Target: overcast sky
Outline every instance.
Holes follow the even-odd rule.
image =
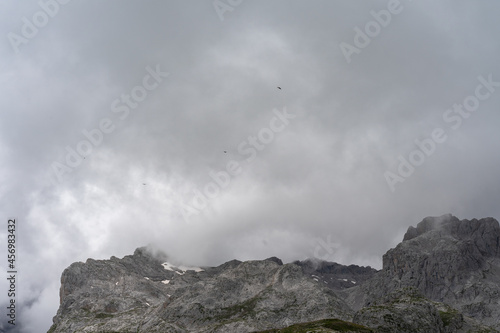
[[[495,1],[351,1],[241,1],[237,0],[169,1],[15,1],[11,0],[0,3],[2,41],[0,45],[0,196],[2,253],[6,253],[7,218],[15,217],[18,223],[18,321],[24,333],[47,331],[59,305],[60,274],[72,262],[131,255],[136,247],[152,244],[166,252],[174,261],[192,265],[218,265],[233,258],[244,260],[278,256],[286,262],[314,256],[339,263],[382,267],[381,255],[401,241],[405,230],[425,217],[451,213],[460,218],[500,217],[499,156],[500,84],[499,3]],[[6,278],[1,278],[1,308],[6,304]],[[0,264],[5,272],[7,265],[5,257]]]

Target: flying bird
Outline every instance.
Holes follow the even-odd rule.
[[[278,86],[279,87],[277,87],[280,91],[282,88]]]
[[[224,153],[227,153],[227,151],[224,151]]]

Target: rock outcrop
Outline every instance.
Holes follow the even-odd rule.
[[[63,272],[61,279],[60,306],[50,332],[255,332],[260,331],[285,332],[284,327],[294,325],[287,331],[298,332],[496,332],[500,329],[500,226],[493,218],[461,220],[451,215],[426,218],[415,227],[410,227],[401,243],[383,256],[383,268],[380,272],[369,267],[349,266],[317,260],[298,261],[288,264],[275,257],[258,261],[230,261],[217,267],[190,268],[169,264],[168,256],[143,248],[137,249],[134,254],[121,259],[99,260],[88,259],[86,263],[74,263]]]
[[[498,222],[492,218],[460,220],[450,214],[438,217],[427,217],[415,227],[410,227],[405,235],[402,243],[387,252],[383,257],[383,269],[359,289],[350,291],[361,299],[362,307],[388,305],[387,296],[397,291],[408,290],[418,291],[422,298],[434,303],[446,304],[465,317],[462,325],[476,327],[480,323],[500,330],[500,228]],[[351,307],[359,308],[360,304],[350,303]]]
[[[99,260],[89,260],[85,263],[74,263],[62,273],[61,305],[55,318],[52,332],[100,332],[104,331],[123,332],[248,332],[286,326],[290,324],[329,318],[349,319],[354,312],[323,282],[304,274],[300,266],[293,264],[284,265],[276,258],[260,261],[241,262],[234,260],[217,267],[209,267],[194,270],[178,268],[168,265],[148,254],[145,249],[137,249],[134,255],[123,259]]]

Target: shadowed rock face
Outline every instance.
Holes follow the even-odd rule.
[[[439,236],[450,236],[457,240],[464,241],[471,240],[481,255],[487,257],[498,257],[500,254],[500,231],[499,224],[494,218],[486,218],[479,220],[475,219],[471,220],[461,220],[450,214],[437,217],[428,217],[418,224],[416,228],[410,226],[402,241],[408,241],[429,232],[437,230]]]
[[[461,220],[451,215],[426,218],[415,227],[409,227],[402,242],[383,256],[383,268],[380,272],[369,267],[349,266],[317,260],[298,261],[288,264],[275,257],[264,260],[244,262],[233,260],[219,266],[193,270],[164,264],[169,258],[161,253],[152,254],[147,248],[137,249],[133,254],[122,259],[98,260],[88,259],[86,263],[74,263],[62,273],[60,295],[61,303],[50,332],[252,332],[329,318],[335,318],[354,322],[370,328],[377,332],[476,332],[500,328],[500,226],[494,218]]]
[[[370,267],[362,267],[355,265],[351,265],[347,266],[336,263],[309,259],[304,261],[297,261],[293,263],[302,268],[305,274],[317,279],[322,282],[331,289],[338,291],[351,288],[362,284],[373,277],[377,271]]]
[[[392,291],[404,288],[415,288],[426,298],[432,301],[445,303],[450,305],[466,316],[488,325],[500,326],[500,230],[498,222],[492,218],[460,220],[450,214],[438,217],[427,217],[415,227],[410,227],[405,235],[402,243],[387,252],[383,257],[383,270],[363,287],[366,296],[364,306],[378,304]]]
[[[483,273],[487,273],[493,265],[497,265],[500,258],[500,228],[498,222],[491,218],[467,220],[459,220],[450,214],[435,218],[426,218],[414,228],[410,227],[404,237],[404,241],[395,248],[388,251],[383,257],[383,270],[392,278],[396,278],[417,287],[432,299],[443,300],[457,297],[456,293],[449,289],[453,285],[459,285],[479,273],[479,277],[483,278]]]

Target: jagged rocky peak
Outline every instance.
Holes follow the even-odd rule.
[[[492,218],[473,219],[469,220],[465,219],[461,220],[450,214],[437,217],[426,217],[416,227],[410,227],[404,237],[403,242],[387,252],[383,257],[383,269],[389,272],[395,273],[401,278],[402,274],[410,274],[412,268],[416,271],[429,270],[429,274],[459,274],[482,268],[489,258],[500,258],[500,227],[498,221]],[[417,264],[425,266],[416,267]],[[440,271],[438,267],[444,271]]]
[[[61,305],[55,317],[51,333],[82,331],[89,332],[117,331],[128,332],[248,332],[285,326],[290,324],[330,318],[351,319],[354,311],[332,290],[352,288],[361,284],[373,273],[371,268],[360,274],[348,270],[344,272],[338,264],[333,272],[305,271],[300,265],[284,264],[279,258],[273,257],[263,260],[240,261],[232,260],[216,267],[189,267],[172,264],[165,254],[159,253],[153,254],[149,248],[139,248],[134,253],[121,259],[114,257],[108,260],[97,260],[89,259],[85,262],[74,263],[63,272],[61,280]],[[338,282],[345,283],[341,287]]]
[[[164,262],[168,261],[168,257],[166,253],[165,253],[160,250],[156,250],[151,247],[139,247],[141,248],[137,248],[134,252],[133,257],[145,257],[150,259],[157,260]]]
[[[152,333],[169,332],[244,333],[276,329],[300,323],[304,330],[292,330],[296,332],[318,331],[318,325],[324,325],[322,332],[335,332],[332,322],[343,330],[349,326],[353,332],[392,332],[405,333],[500,332],[500,225],[494,218],[461,220],[450,214],[437,217],[428,217],[407,231],[402,242],[383,256],[383,269],[378,271],[370,267],[348,266],[316,259],[309,259],[285,264],[278,258],[246,261],[232,260],[215,267],[188,267],[176,264],[163,253],[144,247],[121,259],[112,256],[109,260],[89,260],[70,265],[63,273],[61,279],[61,303],[49,333],[84,332],[137,332]]]
[[[486,324],[499,326],[500,305],[500,227],[498,221],[490,217],[481,219],[461,220],[450,214],[437,217],[427,217],[415,227],[410,227],[402,242],[383,256],[383,272],[367,286],[368,302],[372,304],[391,291],[400,288],[412,287],[417,289],[427,298],[436,302],[443,302],[451,305],[464,315]]]
[[[437,217],[425,217],[416,227],[410,226],[403,238],[403,242],[411,240],[432,231],[436,232],[441,237],[450,236],[457,240],[471,240],[475,244],[482,255],[491,256],[500,256],[500,229],[499,222],[493,218],[489,217],[480,219],[474,219],[470,220],[464,219],[461,220],[451,214],[447,214]]]
[[[497,235],[500,230],[498,221],[490,217],[479,219],[474,219],[470,220],[464,219],[461,220],[451,214],[446,214],[438,217],[427,217],[417,224],[417,227],[410,226],[404,236],[403,241],[407,241],[433,230],[438,230],[449,234],[455,237],[462,238],[473,236],[477,234],[482,234],[492,232]]]
[[[428,217],[424,218],[421,222],[417,224],[417,227],[410,226],[404,236],[403,241],[409,240],[419,236],[427,232],[435,229],[447,224],[459,222],[461,221],[458,218],[450,214],[446,214],[438,217]]]

